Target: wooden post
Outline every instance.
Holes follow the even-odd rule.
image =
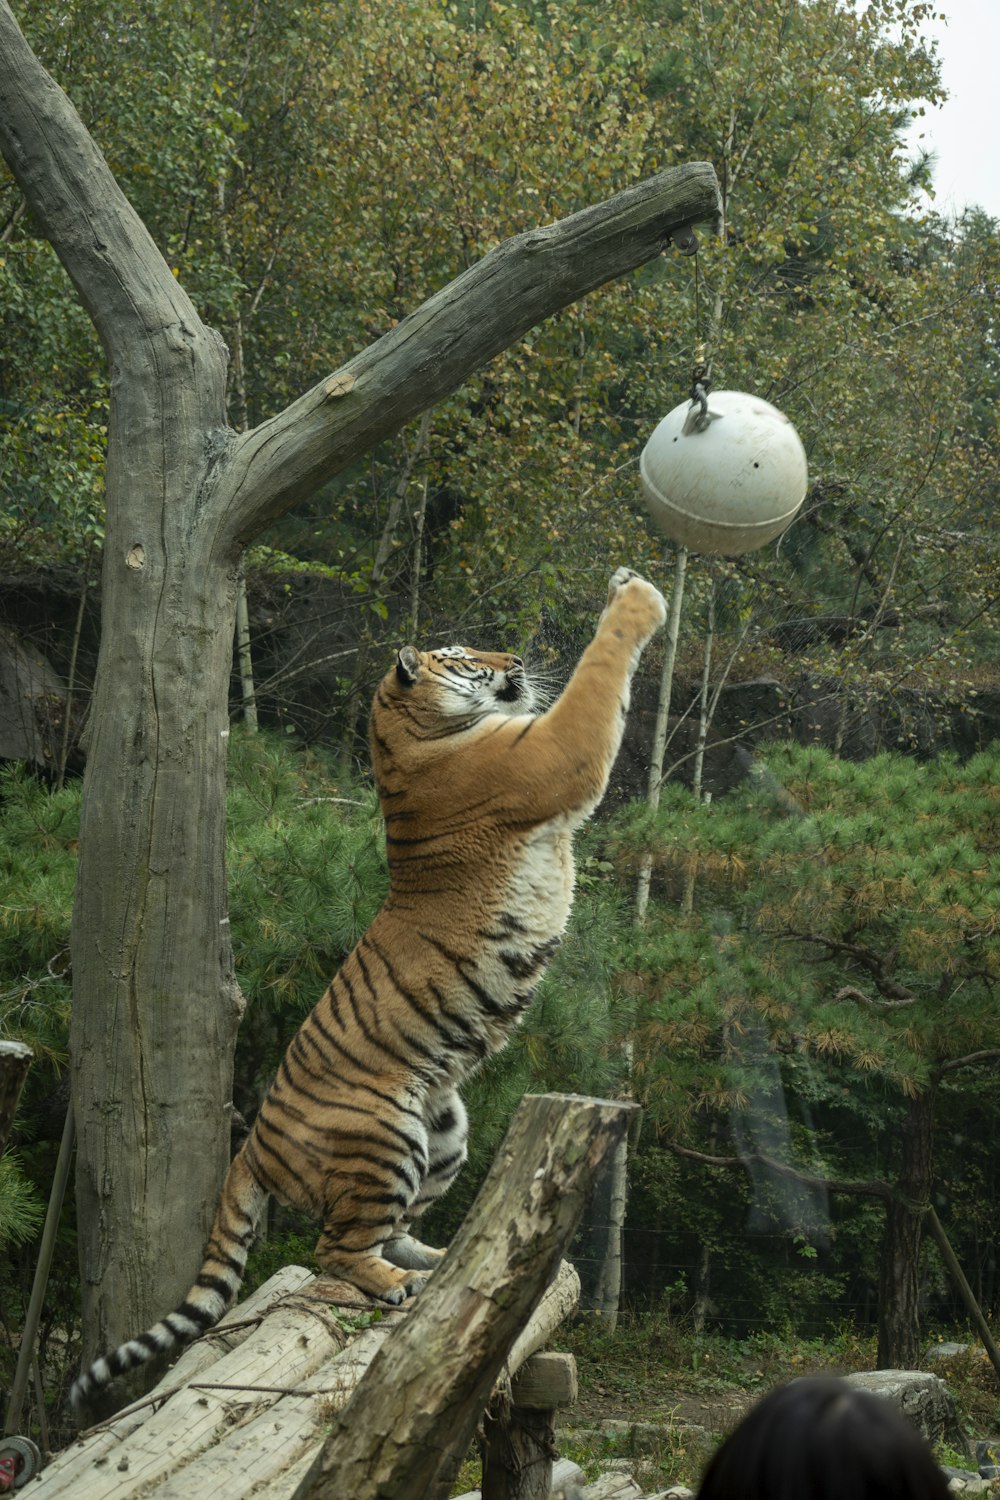
[[[509,1397],[494,1399],[486,1413],[484,1438],[481,1443],[482,1461],[481,1500],[550,1500],[555,1449],[555,1412],[576,1402],[578,1395],[576,1364],[572,1354],[542,1353],[533,1355],[512,1381]]]
[[[971,1321],[977,1330],[996,1373],[1000,1377],[1000,1354],[984,1315],[964,1274],[945,1231],[933,1207],[929,1205],[925,1211],[925,1218],[939,1249],[946,1266],[953,1278],[965,1302]]]
[[[67,1109],[56,1167],[45,1218],[30,1298],[21,1337],[17,1364],[5,1415],[3,1428],[4,1436],[13,1434],[20,1421],[22,1407],[27,1387],[51,1264],[53,1258],[66,1188],[69,1178],[75,1142],[74,1114],[71,1102]]]
[[[0,1041],[0,1156],[2,1156],[9,1137],[21,1092],[34,1055],[27,1045],[17,1041]]]
[[[445,1500],[491,1391],[516,1338],[553,1277],[574,1230],[597,1168],[623,1135],[636,1106],[570,1096],[548,1095],[524,1098],[492,1168],[445,1261],[418,1298],[411,1314],[379,1351],[345,1410],[337,1415],[321,1453],[295,1492],[295,1500],[433,1500]]]

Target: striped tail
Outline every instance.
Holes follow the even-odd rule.
[[[183,1302],[157,1324],[96,1361],[73,1382],[69,1400],[77,1413],[91,1403],[94,1397],[119,1376],[155,1358],[186,1345],[215,1325],[235,1299],[243,1278],[247,1258],[268,1193],[250,1170],[242,1151],[234,1159],[225,1180],[201,1270]]]

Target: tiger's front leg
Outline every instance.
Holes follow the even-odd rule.
[[[524,816],[539,824],[562,817],[570,830],[586,821],[603,795],[622,739],[630,697],[630,683],[645,645],[666,620],[666,605],[658,588],[623,566],[612,575],[606,605],[595,632],[561,696],[546,712],[536,717],[514,718],[492,735],[473,762],[479,786],[494,783],[502,789],[508,817]],[[457,759],[447,770],[456,788],[470,774]],[[471,797],[474,787],[461,787]]]
[[[610,579],[607,604],[599,621],[595,639],[599,639],[602,632],[607,626],[618,639],[631,637],[631,645],[639,653],[666,619],[666,606],[662,594],[655,586],[627,567],[619,567]]]

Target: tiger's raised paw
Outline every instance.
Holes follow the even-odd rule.
[[[618,568],[609,581],[608,602],[604,615],[621,610],[632,617],[638,641],[643,644],[665,623],[667,614],[665,601],[660,591],[653,585],[631,569],[623,566]]]

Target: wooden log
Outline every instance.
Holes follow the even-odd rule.
[[[481,1500],[549,1500],[552,1489],[555,1428],[552,1410],[514,1407],[505,1410],[502,1405],[486,1416],[483,1437],[481,1443],[482,1469]]]
[[[555,1410],[576,1403],[578,1392],[576,1364],[572,1354],[536,1353],[522,1366],[505,1391],[491,1402],[485,1417],[480,1449],[482,1458],[482,1500],[550,1500],[553,1464],[557,1455],[555,1441]]]
[[[551,1492],[552,1496],[572,1495],[582,1494],[587,1481],[583,1471],[574,1461],[567,1459],[557,1459],[553,1466]],[[453,1500],[481,1500],[481,1490],[466,1491]]]
[[[123,1500],[140,1484],[151,1484],[213,1441],[238,1403],[215,1398],[209,1403],[208,1394],[191,1390],[190,1383],[176,1390],[182,1378],[189,1382],[209,1369],[220,1383],[236,1376],[246,1385],[274,1384],[300,1378],[312,1372],[339,1339],[314,1313],[303,1310],[303,1294],[316,1279],[301,1267],[291,1267],[268,1281],[254,1296],[230,1312],[206,1340],[190,1347],[149,1397],[118,1414],[56,1457],[32,1485],[37,1500],[72,1494],[75,1500],[99,1500],[103,1495]],[[188,1409],[182,1415],[176,1399],[183,1398]],[[270,1315],[257,1322],[257,1315],[271,1308]]]
[[[95,1472],[113,1477],[115,1497],[129,1495],[129,1475],[143,1473],[143,1494],[156,1500],[189,1500],[193,1493],[211,1495],[213,1500],[242,1500],[253,1488],[265,1488],[272,1500],[291,1495],[319,1453],[331,1416],[345,1407],[380,1346],[407,1311],[379,1308],[347,1285],[292,1267],[272,1278],[253,1298],[236,1308],[209,1335],[188,1348],[147,1399],[123,1411],[59,1456],[44,1473],[44,1491],[34,1486],[40,1500],[71,1496],[89,1500],[105,1491],[93,1488]],[[307,1375],[293,1380],[289,1361],[310,1320],[307,1298],[332,1299],[350,1304],[339,1309],[347,1346]],[[512,1374],[539,1344],[547,1342],[579,1297],[579,1280],[572,1266],[564,1262],[512,1353],[509,1369]],[[206,1397],[226,1407],[228,1423],[207,1444],[200,1422],[192,1423],[187,1402]],[[264,1326],[276,1357],[263,1373],[258,1340],[252,1340],[269,1287],[272,1309],[278,1293],[279,1309],[268,1312]],[[168,1452],[170,1463],[155,1472],[150,1466],[150,1441],[143,1429],[153,1423],[154,1449]],[[374,1314],[379,1321],[359,1330],[356,1322]],[[230,1343],[242,1351],[244,1360],[230,1358]],[[288,1301],[289,1290],[306,1293]]]
[[[554,1331],[578,1306],[580,1291],[580,1279],[575,1269],[570,1263],[562,1261],[554,1279],[546,1288],[536,1307],[515,1341],[504,1367],[504,1373],[509,1379],[548,1340]]]
[[[317,1278],[305,1268],[291,1265],[280,1270],[243,1302],[231,1310],[214,1329],[183,1351],[178,1360],[146,1398],[122,1410],[109,1420],[80,1435],[77,1441],[57,1455],[44,1471],[44,1481],[52,1494],[75,1488],[80,1476],[93,1467],[106,1463],[110,1453],[120,1458],[125,1440],[181,1385],[215,1364],[221,1356],[240,1346],[259,1325],[265,1315],[286,1296],[302,1289]]]
[[[23,1086],[33,1058],[33,1052],[27,1045],[15,1040],[1,1040],[0,1045],[0,1158],[8,1141]]]
[[[928,1205],[925,1211],[925,1217],[943,1259],[965,1303],[970,1319],[977,1331],[996,1373],[1000,1377],[1000,1354],[988,1323],[966,1278],[948,1237],[933,1206]]]
[[[511,1384],[511,1401],[514,1406],[534,1410],[555,1410],[574,1405],[578,1398],[578,1378],[575,1357],[567,1353],[546,1352],[534,1354],[519,1371]]]
[[[597,1168],[622,1137],[635,1107],[573,1096],[548,1095],[524,1098],[498,1156],[450,1252],[387,1347],[382,1347],[345,1411],[336,1420],[321,1455],[295,1493],[298,1500],[406,1500],[445,1497],[517,1333],[539,1301],[574,1230]]]

